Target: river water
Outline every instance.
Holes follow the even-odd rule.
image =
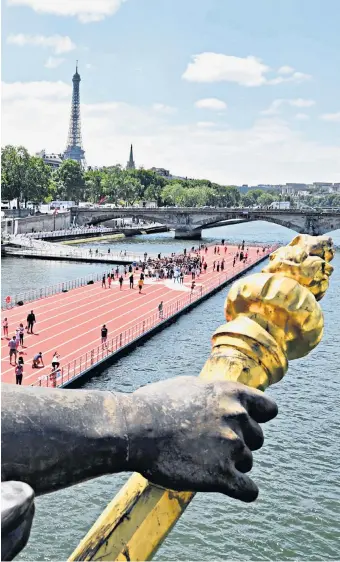
[[[340,555],[339,457],[340,287],[340,256],[338,252],[333,262],[335,269],[329,291],[321,303],[325,316],[325,335],[319,346],[307,357],[290,363],[289,371],[282,382],[267,391],[279,404],[279,417],[264,426],[265,446],[254,454],[254,467],[252,474],[260,489],[259,499],[253,504],[243,504],[218,494],[197,494],[195,498],[154,558],[159,561],[192,560],[337,560]],[[143,384],[178,375],[198,375],[209,353],[211,333],[223,322],[223,304],[228,289],[224,289],[202,304],[105,371],[87,383],[86,388],[106,389],[129,392]],[[37,499],[35,519],[29,544],[17,559],[23,560],[65,560],[127,478],[127,474],[102,477]],[[5,258],[2,269],[3,293],[11,294],[20,290],[44,286],[104,269],[104,265],[33,261]],[[296,233],[269,223],[249,223],[204,231],[205,241],[220,239],[287,243]],[[170,233],[121,241],[117,244],[109,243],[110,247],[165,253],[183,248],[183,242],[173,240]],[[331,234],[340,251],[340,230]]]

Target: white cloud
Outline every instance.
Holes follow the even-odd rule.
[[[202,99],[195,102],[195,106],[200,109],[218,110],[222,110],[227,108],[227,104],[223,101],[219,99],[215,98],[204,98],[206,99]]]
[[[210,128],[215,127],[215,123],[210,121],[201,121],[197,122],[197,127],[202,128]]]
[[[177,111],[176,108],[171,106],[160,103],[154,103],[152,107],[155,112],[166,114],[172,114],[176,112]]]
[[[340,112],[335,112],[337,113],[330,113],[321,115],[321,119],[331,122],[340,122]]]
[[[304,108],[309,107],[311,107],[315,105],[315,100],[299,98],[295,99],[287,100],[289,104],[290,105],[294,107]]]
[[[155,112],[152,107],[144,108],[114,101],[104,103],[82,104],[81,109],[83,141],[87,162],[92,165],[107,165],[126,162],[131,141],[134,145],[134,152],[137,165],[164,167],[176,174],[190,177],[205,178],[220,182],[241,184],[300,182],[314,181],[327,170],[327,181],[336,181],[340,173],[340,146],[330,140],[325,145],[320,141],[313,141],[300,130],[292,130],[285,121],[275,118],[257,120],[251,126],[242,129],[213,127],[186,123],[173,125],[165,121],[162,114]],[[44,147],[50,152],[61,152],[65,147],[68,128],[71,97],[71,86],[62,82],[35,82],[29,83],[3,84],[3,109],[2,138],[3,144],[23,144],[33,153]]]
[[[264,85],[276,85],[285,82],[292,82],[299,83],[311,78],[311,76],[300,72],[294,71],[293,67],[285,66],[281,67],[278,72],[282,75],[270,79],[267,75],[271,70],[269,66],[265,65],[260,59],[253,56],[241,57],[232,56],[219,53],[209,52],[205,52],[192,56],[192,60],[181,77],[189,82],[208,83],[226,81],[249,87],[254,87]]]
[[[90,22],[99,21],[116,13],[120,7],[126,0],[6,0],[10,6],[27,6],[39,13],[46,13],[61,16],[77,17],[82,23],[86,23]]]
[[[286,77],[280,76],[277,77],[266,82],[270,85],[276,85],[287,82],[301,83],[308,80],[312,79],[311,75],[300,72],[293,72],[293,73]]]
[[[44,65],[47,68],[52,69],[56,68],[62,64],[65,60],[64,58],[53,57],[49,57],[46,61]]]
[[[88,63],[85,65],[86,69],[93,69],[94,68],[92,64],[90,63]]]
[[[72,51],[77,47],[68,36],[54,35],[50,36],[17,34],[12,34],[7,37],[7,43],[16,45],[22,47],[28,45],[37,46],[45,48],[52,48],[55,54],[60,54]]]
[[[29,104],[31,100],[48,100],[48,104],[51,98],[58,99],[64,99],[70,97],[72,90],[71,86],[61,81],[52,82],[46,81],[38,81],[34,82],[20,82],[8,83],[2,82],[2,92],[1,96],[3,101],[7,101],[15,102],[16,100],[23,99]]]
[[[316,103],[315,100],[299,98],[295,99],[277,99],[272,102],[268,109],[261,111],[262,115],[276,115],[280,113],[280,110],[283,105],[288,105],[293,107],[306,108],[313,106]]]
[[[295,115],[295,119],[302,121],[305,121],[310,119],[309,115],[304,113],[298,113]]]
[[[267,81],[264,75],[270,68],[263,64],[260,59],[250,56],[244,58],[209,52],[205,52],[192,57],[193,60],[188,65],[182,77],[184,79],[191,82],[216,82],[225,81],[234,82],[246,86],[258,86],[263,84]]]
[[[285,75],[293,73],[295,69],[293,67],[287,65],[280,67],[277,72],[279,73],[277,74],[281,74]]]

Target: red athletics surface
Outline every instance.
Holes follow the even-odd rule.
[[[60,355],[60,367],[66,368],[67,364],[101,345],[101,327],[105,323],[108,329],[108,341],[127,329],[132,328],[158,311],[158,305],[162,300],[164,309],[190,292],[191,275],[184,278],[184,286],[169,280],[148,282],[146,277],[142,294],[138,293],[139,270],[134,275],[135,288],[130,290],[128,276],[124,279],[123,290],[119,289],[118,280],[113,282],[110,289],[102,287],[100,282],[48,297],[2,312],[2,319],[7,317],[9,325],[9,340],[13,336],[21,321],[26,328],[26,316],[32,309],[37,317],[33,335],[24,333],[24,347],[17,350],[24,360],[24,368],[23,385],[35,384],[41,376],[50,374],[52,354],[57,350]],[[248,246],[248,259],[246,264],[236,261],[234,269],[232,264],[234,256],[238,250],[237,246],[227,246],[227,254],[220,245],[220,255],[214,255],[214,246],[209,246],[207,255],[202,251],[208,265],[207,273],[202,273],[196,281],[196,287],[207,287],[217,281],[220,275],[231,277],[270,253],[271,249],[267,247],[264,254],[261,247],[258,254],[256,247]],[[15,383],[15,367],[10,366],[8,340],[2,335],[2,347],[1,372],[2,382]],[[40,351],[43,352],[44,368],[32,369],[32,357]],[[225,269],[223,273],[213,272],[213,262],[225,258]]]

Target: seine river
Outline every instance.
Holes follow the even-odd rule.
[[[279,416],[264,427],[265,446],[254,454],[253,476],[260,488],[259,499],[253,504],[242,504],[221,495],[198,494],[156,555],[154,560],[334,560],[340,557],[340,520],[339,423],[340,401],[339,394],[340,350],[340,253],[332,261],[335,268],[329,291],[321,303],[325,314],[325,335],[317,349],[305,358],[291,362],[289,371],[283,381],[268,390],[279,405]],[[92,379],[85,387],[130,392],[143,384],[172,376],[198,374],[209,353],[211,333],[223,322],[223,305],[227,290],[226,288],[105,371],[102,375]],[[37,499],[35,519],[29,545],[18,558],[22,560],[65,560],[127,478],[127,473],[98,479]],[[12,258],[3,260],[2,275],[4,293],[44,286],[90,273],[96,269],[102,271],[105,266],[55,262],[29,261]],[[287,243],[294,235],[292,231],[267,223],[249,223],[204,231],[205,240],[221,239]],[[183,242],[173,240],[170,233],[121,241],[116,246],[138,251],[169,252],[183,248]],[[340,230],[332,233],[336,245],[340,248]]]

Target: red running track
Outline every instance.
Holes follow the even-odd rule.
[[[33,335],[24,333],[24,348],[19,347],[18,352],[24,359],[24,368],[23,385],[35,384],[41,376],[50,374],[52,354],[57,350],[60,355],[60,367],[64,366],[90,351],[101,344],[100,331],[103,324],[108,326],[108,341],[127,329],[131,329],[157,312],[159,303],[163,301],[164,309],[190,292],[191,276],[185,276],[184,286],[169,280],[145,283],[141,294],[139,294],[137,284],[139,276],[137,271],[135,275],[135,289],[129,289],[128,275],[124,280],[123,289],[119,289],[118,281],[113,282],[110,288],[102,288],[101,282],[75,289],[66,293],[61,293],[2,312],[2,318],[7,317],[9,325],[9,339],[13,336],[21,321],[26,327],[26,318],[31,309],[35,311],[36,322]],[[261,259],[264,255],[261,247],[258,254],[256,247],[249,247],[247,264],[237,261],[233,269],[233,257],[237,251],[237,246],[228,246],[226,254],[220,245],[220,255],[214,255],[214,247],[208,247],[208,253],[204,255],[208,265],[207,272],[196,279],[196,286],[207,288],[218,281],[219,273],[213,271],[213,262],[225,258],[225,269],[223,273],[230,277]],[[8,340],[2,336],[1,381],[15,384],[15,368],[9,364],[9,353]],[[45,368],[32,369],[32,357],[40,351],[43,353]],[[265,255],[269,254],[271,249],[266,249]]]

